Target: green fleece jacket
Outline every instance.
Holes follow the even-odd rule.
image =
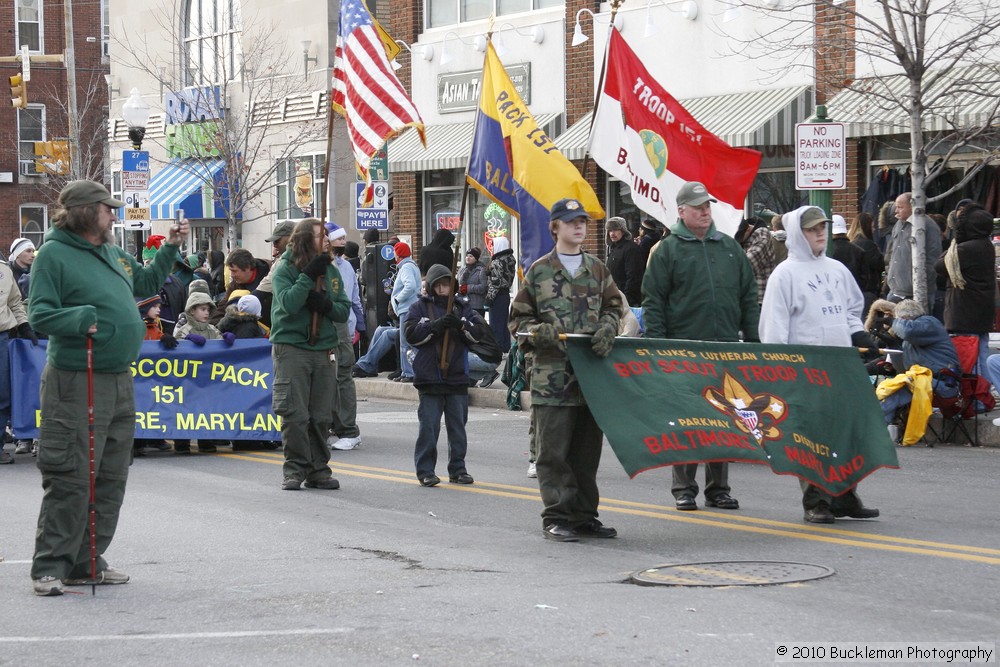
[[[334,263],[329,264],[326,273],[326,294],[334,306],[320,321],[317,340],[314,345],[309,345],[309,338],[312,314],[305,306],[307,294],[315,288],[315,283],[295,266],[291,251],[287,250],[282,256],[282,260],[272,274],[273,298],[271,316],[272,321],[270,339],[273,344],[287,344],[310,350],[330,350],[337,347],[339,341],[333,322],[347,323],[351,308],[351,303],[344,290],[340,273]]]
[[[35,330],[48,335],[47,362],[57,368],[70,371],[87,370],[86,340],[88,329],[96,323],[97,330],[93,337],[93,367],[96,372],[113,373],[127,371],[138,355],[147,330],[135,303],[135,297],[148,297],[158,292],[179,256],[176,245],[163,244],[152,263],[145,268],[118,246],[106,243],[98,247],[76,234],[53,227],[45,235],[45,243],[38,249],[33,267],[29,296],[29,322]]]

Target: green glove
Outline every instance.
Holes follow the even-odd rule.
[[[603,323],[592,336],[592,351],[598,356],[602,358],[608,357],[613,347],[616,331],[611,324]]]
[[[540,323],[529,328],[529,333],[531,333],[531,343],[538,348],[550,348],[558,346],[559,342],[559,333],[555,326],[549,323]]]

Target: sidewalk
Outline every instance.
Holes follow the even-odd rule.
[[[389,381],[384,374],[376,378],[355,378],[358,398],[405,400],[416,402],[418,398],[418,392],[412,384]],[[473,387],[469,388],[470,407],[475,407],[502,410],[507,410],[506,399],[507,388],[498,378],[490,388]],[[992,422],[993,418],[1000,417],[1000,408],[990,413],[980,415],[978,421],[979,446],[990,447],[1000,447],[1000,426],[995,426]],[[963,445],[968,443],[961,431],[956,429],[956,433],[948,444]],[[530,410],[530,392],[521,392],[521,404],[524,411]],[[936,414],[931,417],[931,425],[941,433],[941,416]],[[974,426],[973,420],[968,420],[965,427],[971,432]],[[929,432],[928,436],[933,437]]]

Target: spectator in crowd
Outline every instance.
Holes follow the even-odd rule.
[[[14,460],[10,453],[3,451],[4,440],[3,433],[11,419],[11,402],[12,388],[8,347],[9,339],[21,337],[32,340],[36,345],[38,339],[28,322],[28,317],[20,291],[15,281],[11,266],[0,261],[0,464],[13,464]],[[32,452],[33,444],[31,440],[19,439],[15,445],[15,454]]]
[[[352,376],[356,378],[377,377],[379,364],[382,358],[391,352],[395,352],[399,337],[399,327],[388,325],[382,325],[377,327],[372,336],[367,352],[359,358],[352,368]]]
[[[454,233],[446,229],[438,229],[429,243],[421,248],[419,256],[419,268],[421,276],[425,276],[431,266],[438,264],[449,267],[454,267],[454,256],[452,248],[455,238]]]
[[[860,213],[853,220],[847,236],[862,252],[860,267],[860,279],[859,284],[865,300],[864,312],[867,313],[871,305],[878,296],[882,281],[882,277],[885,267],[884,259],[881,252],[872,237],[873,216],[868,213]]]
[[[913,280],[914,269],[912,260],[911,241],[913,233],[913,210],[911,193],[906,192],[898,196],[894,202],[896,222],[886,246],[886,282],[888,289],[888,300],[895,303],[905,299],[912,299],[914,295]],[[941,236],[933,222],[927,220],[924,255],[921,268],[925,271],[928,302],[933,307],[936,274],[934,266],[941,253]]]
[[[832,219],[830,249],[830,257],[844,264],[860,289],[862,281],[862,273],[863,251],[848,238],[848,229],[846,221],[840,214],[833,214]]]
[[[44,492],[40,509],[31,575],[36,596],[61,595],[64,585],[123,584],[129,581],[128,575],[109,567],[103,556],[114,538],[128,475],[135,424],[135,403],[130,365],[137,357],[145,330],[133,297],[155,295],[179,256],[178,248],[190,229],[186,219],[173,227],[159,255],[146,268],[114,244],[115,209],[124,206],[99,183],[78,179],[67,184],[59,195],[60,204],[32,269],[30,323],[49,337],[40,401],[41,415],[38,461]],[[88,512],[90,481],[88,434],[88,358],[92,358],[95,470],[94,503],[95,507],[96,579],[92,578]],[[87,337],[93,341],[93,356],[88,354]]]
[[[837,216],[831,222],[819,207],[805,206],[783,216],[783,226],[787,233],[788,258],[773,271],[763,303],[759,326],[760,342],[771,344],[788,344],[875,348],[876,344],[867,333],[862,322],[863,294],[846,266],[826,254],[828,224],[838,225]],[[833,523],[836,517],[873,518],[879,515],[878,509],[865,507],[854,489],[834,499],[820,488],[800,478],[805,521],[812,523]],[[809,286],[820,282],[828,287],[822,296]],[[846,241],[846,222],[843,233]]]
[[[353,241],[346,241],[344,256],[351,266],[353,270],[357,273],[360,271],[360,247],[358,243]]]
[[[252,294],[246,294],[239,297],[237,301],[227,306],[224,317],[220,321],[217,327],[221,335],[230,332],[238,339],[250,339],[267,338],[269,334],[269,328],[260,322],[260,318],[262,311],[262,306],[258,298]]]
[[[787,233],[782,224],[782,215],[774,215],[771,220],[771,231],[772,243],[775,265],[779,264],[787,258],[788,252],[786,245]]]
[[[994,325],[996,288],[995,250],[991,239],[993,231],[993,215],[977,203],[971,202],[962,207],[955,220],[954,238],[947,251],[942,254],[935,264],[937,274],[947,279],[943,316],[945,328],[951,335],[973,335],[979,338],[978,366],[980,375],[987,375],[986,361],[989,355],[989,335]],[[986,378],[993,384],[993,377]]]
[[[11,243],[9,258],[9,264],[13,274],[14,281],[20,289],[22,300],[26,300],[30,283],[30,270],[34,261],[36,248],[33,242],[26,238],[17,238]]]
[[[207,253],[208,261],[208,265],[211,277],[211,292],[217,295],[226,293],[225,274],[225,254],[218,250],[211,250]]]
[[[404,383],[413,382],[413,369],[408,354],[410,348],[402,324],[405,320],[410,307],[418,300],[421,290],[421,278],[420,271],[412,259],[410,248],[406,243],[399,242],[394,245],[394,254],[397,264],[396,276],[394,280],[390,297],[390,306],[400,323],[400,334],[398,339],[400,352],[400,361],[401,375],[395,380]]]
[[[262,278],[257,287],[253,292],[261,304],[261,312],[260,319],[266,326],[270,327],[271,321],[270,314],[273,295],[271,284],[273,273],[281,261],[281,257],[287,248],[288,243],[295,226],[295,221],[286,219],[278,222],[269,237],[265,241],[272,244],[272,262],[267,275]]]
[[[657,220],[645,218],[640,223],[639,232],[639,236],[636,242],[640,250],[643,275],[648,264],[648,258],[652,248],[661,240],[664,233],[669,233]],[[641,304],[641,278],[640,280],[640,298],[634,301],[634,305]]]
[[[146,334],[144,340],[153,341],[160,341],[165,348],[172,349],[176,348],[178,342],[169,334],[164,334],[160,320],[161,300],[160,294],[149,297],[136,297],[136,303],[146,328]],[[169,451],[172,447],[162,439],[146,439],[134,438],[133,455],[137,457],[144,457],[146,448],[153,448],[159,451]]]
[[[226,265],[232,278],[227,290],[227,295],[235,289],[244,289],[252,292],[257,289],[261,281],[268,275],[270,267],[266,261],[254,257],[249,251],[243,248],[236,248],[226,258]]]
[[[645,265],[642,259],[642,251],[633,241],[631,233],[628,231],[624,217],[609,217],[605,224],[607,252],[606,266],[609,270],[616,285],[625,295],[630,302],[639,303],[641,299],[641,283]]]
[[[501,351],[506,354],[510,351],[511,339],[507,326],[510,306],[510,291],[515,277],[517,264],[508,237],[498,237],[493,239],[493,252],[487,273],[487,290],[484,305],[489,313],[489,323]]]
[[[933,221],[940,233],[942,255],[947,252],[952,242],[952,234],[956,219],[957,211],[952,211],[950,215],[953,223],[949,229],[949,218],[940,214],[928,214],[929,220]],[[934,295],[934,303],[931,314],[943,322],[944,318],[945,297],[947,290],[947,275],[938,273],[933,285]],[[929,291],[932,286],[928,285]]]
[[[531,353],[531,419],[536,448],[535,470],[544,507],[542,514],[544,538],[562,542],[576,542],[582,537],[615,538],[617,530],[601,523],[598,518],[599,493],[596,477],[600,462],[603,434],[584,399],[559,334],[591,334],[591,350],[600,357],[606,357],[611,351],[618,328],[621,305],[620,293],[606,266],[600,260],[582,250],[590,219],[583,205],[575,199],[560,199],[550,209],[550,232],[555,242],[553,251],[537,260],[529,269],[513,302],[509,328],[512,333],[526,332],[530,335],[518,341],[526,355]]]
[[[710,205],[716,201],[700,182],[687,182],[679,190],[676,199],[679,221],[652,253],[643,283],[643,312],[646,337],[736,342],[742,332],[744,340],[757,342],[759,314],[756,285],[752,267],[736,241],[715,228]],[[739,502],[730,495],[727,462],[706,463],[706,486],[704,490],[707,506],[731,510],[739,509]],[[696,498],[699,488],[696,479],[697,463],[674,465],[672,490],[678,510],[697,510]]]
[[[237,337],[229,331],[229,336],[224,337],[217,327],[209,322],[214,304],[210,296],[199,291],[195,291],[190,294],[186,303],[184,324],[176,327],[173,336],[179,340],[185,339],[199,346],[203,346],[207,340],[216,340],[224,338],[230,345]]]
[[[282,420],[282,438],[284,457],[282,490],[298,490],[305,482],[306,488],[335,489],[340,487],[328,465],[330,454],[326,441],[331,423],[336,393],[336,368],[328,352],[338,347],[338,335],[334,323],[348,321],[351,304],[345,293],[340,273],[332,263],[326,232],[321,221],[315,218],[305,218],[297,224],[282,262],[275,271],[272,284],[274,291],[271,338],[274,369],[273,410]],[[312,323],[314,313],[319,314],[318,329],[313,340]],[[325,291],[316,289],[317,279],[325,284]]]
[[[360,291],[355,271],[344,255],[347,243],[345,230],[334,222],[326,222],[327,236],[334,259],[333,263],[340,275],[345,295],[352,305],[347,322],[334,322],[339,344],[335,350],[337,392],[334,404],[331,432],[327,442],[331,448],[339,450],[353,450],[361,445],[360,430],[357,424],[357,398],[352,369],[355,363],[354,342],[359,336],[358,332],[365,329],[365,320],[360,298]]]
[[[481,314],[485,313],[485,300],[487,289],[487,275],[485,266],[480,261],[482,251],[477,247],[471,247],[466,254],[464,266],[460,268],[458,273],[459,293],[467,299],[471,307]]]
[[[758,304],[762,302],[766,288],[767,280],[776,265],[772,240],[770,233],[764,221],[755,217],[742,220],[735,237],[744,250],[753,272],[758,292],[757,298]]]
[[[449,459],[448,466],[449,482],[457,484],[472,484],[474,480],[467,470],[465,460],[467,449],[466,425],[468,414],[468,391],[470,380],[467,368],[468,342],[477,342],[488,328],[482,316],[472,309],[465,299],[452,298],[457,285],[448,266],[434,265],[428,269],[426,279],[428,295],[420,298],[409,310],[403,325],[404,334],[416,350],[413,366],[415,386],[419,393],[418,417],[419,423],[414,458],[417,478],[423,487],[433,487],[441,481],[435,473],[437,458],[437,443],[443,413],[448,439]]]

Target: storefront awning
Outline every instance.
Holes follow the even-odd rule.
[[[186,217],[190,219],[198,219],[226,217],[220,211],[214,200],[213,194],[220,184],[218,180],[225,163],[221,160],[208,160],[176,159],[152,176],[149,189],[152,219],[165,220],[173,217],[177,209],[183,209]]]
[[[795,124],[802,122],[812,114],[813,104],[811,86],[803,86],[680,100],[682,106],[710,132],[735,147],[758,146],[793,145]],[[570,159],[581,159],[585,156],[590,130],[591,114],[587,113],[562,135],[555,140],[558,147]]]
[[[407,172],[466,168],[471,150],[474,131],[474,122],[466,123],[427,125],[425,129],[427,147],[422,146],[417,131],[409,130],[390,143],[388,150],[390,172]],[[546,127],[562,114],[539,114],[534,117],[538,126],[547,132]]]
[[[1000,68],[996,65],[954,68],[946,72],[927,87],[924,96],[928,109],[923,115],[923,130],[933,132],[982,127],[986,125],[999,125],[997,116],[1000,109]],[[903,75],[856,80],[851,87],[836,94],[827,104],[827,112],[832,121],[844,123],[846,137],[862,137],[883,135],[906,134],[910,133],[910,119],[907,98],[909,94],[909,80]],[[932,71],[927,78],[937,75]]]

